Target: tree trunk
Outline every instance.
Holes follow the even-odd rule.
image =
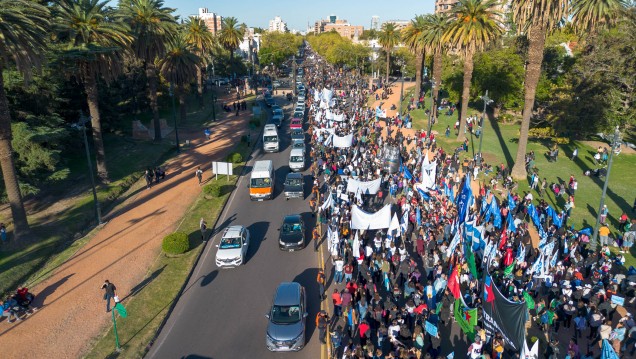
[[[391,51],[387,50],[386,59],[386,81],[387,85],[389,83],[389,79],[390,63],[390,52]]]
[[[155,65],[150,60],[146,64],[146,76],[147,76],[150,106],[153,114],[153,120],[155,136],[154,141],[160,141],[162,137],[158,106],[157,99],[157,75]]]
[[[229,48],[230,54],[230,60],[233,60],[234,58],[234,48],[232,47]]]
[[[179,106],[180,116],[180,121],[182,124],[185,123],[187,114],[186,96],[186,92],[184,88],[179,88],[177,89],[178,93]]]
[[[527,177],[525,165],[525,156],[527,148],[528,136],[530,122],[534,105],[536,90],[541,74],[541,68],[545,44],[545,24],[538,26],[531,26],[528,33],[529,46],[528,49],[528,63],[525,76],[524,93],[524,107],[517,152],[514,166],[511,172],[513,179],[523,179]]]
[[[86,92],[87,102],[91,119],[92,135],[94,143],[96,155],[96,166],[98,179],[103,183],[109,183],[109,178],[105,157],[105,150],[102,135],[101,121],[99,107],[98,91],[97,86],[95,73],[89,69],[85,69],[84,76],[84,87]]]
[[[13,231],[14,238],[18,239],[20,235],[25,235],[29,233],[29,226],[18,182],[16,170],[13,155],[12,142],[11,119],[8,102],[4,88],[3,72],[0,69],[0,165],[9,202],[13,221],[14,233]]]
[[[433,98],[435,102],[439,102],[438,96],[439,94],[439,90],[441,87],[442,63],[443,59],[442,58],[442,52],[441,47],[435,50],[433,61],[433,73],[432,73],[434,84],[435,82],[435,87],[433,90]],[[433,113],[432,115],[435,119],[437,116],[437,104],[432,108]]]
[[[203,91],[203,75],[202,70],[200,65],[197,65],[196,68],[197,72],[196,77],[197,75],[197,94],[200,108],[204,108]]]
[[[464,131],[466,124],[466,120],[469,100],[470,94],[470,89],[471,83],[474,64],[473,63],[473,51],[467,51],[465,55],[464,62],[463,86],[459,121],[459,133],[457,139],[463,142],[466,137]]]
[[[422,85],[422,75],[423,63],[424,55],[423,51],[418,51],[416,55],[416,61],[415,59],[416,65],[416,92],[415,96],[417,101],[419,101],[419,97],[421,93]]]

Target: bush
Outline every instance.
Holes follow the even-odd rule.
[[[220,197],[221,193],[221,187],[216,183],[212,183],[203,187],[203,191],[204,195],[214,197]]]
[[[253,128],[257,128],[261,126],[261,120],[259,119],[253,119],[249,121],[249,126],[251,126]]]
[[[561,145],[566,145],[570,143],[570,139],[566,137],[554,137],[553,140],[554,143]]]
[[[539,128],[533,128],[529,129],[529,133],[528,134],[530,138],[538,138],[542,139],[545,138],[550,138],[554,137],[554,132],[552,128],[548,127],[543,127]]]
[[[243,161],[243,157],[241,153],[235,152],[227,156],[227,162],[234,163],[242,163]]]
[[[162,249],[165,253],[170,254],[182,254],[189,250],[190,245],[188,235],[182,232],[176,232],[166,236],[163,240],[162,245]]]

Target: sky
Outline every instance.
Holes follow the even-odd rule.
[[[410,20],[417,14],[433,13],[435,0],[233,0],[164,0],[165,6],[176,8],[176,14],[182,18],[198,13],[198,8],[203,7],[224,17],[233,16],[250,27],[256,27],[267,28],[270,20],[277,16],[281,16],[282,20],[287,23],[288,28],[305,31],[308,23],[312,26],[316,20],[325,19],[332,15],[337,15],[339,19],[346,19],[353,25],[362,25],[368,30],[373,15],[380,16],[380,23],[389,20]]]

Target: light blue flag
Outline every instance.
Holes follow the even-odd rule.
[[[557,250],[552,257],[550,263],[550,267],[553,268],[556,266],[558,258],[558,255],[559,251]]]
[[[501,214],[500,211],[499,206],[495,197],[493,197],[493,201],[491,203],[490,207],[490,211],[492,214],[494,218],[493,220],[493,224],[495,228],[501,228],[502,222]]]
[[[403,235],[407,232],[408,226],[408,212],[406,211],[404,211],[404,213],[402,217],[400,225],[401,233]]]
[[[419,205],[416,209],[416,220],[418,227],[421,226],[421,211]]]
[[[507,220],[508,230],[515,232],[516,231],[516,227],[515,223],[514,218],[511,211],[509,211],[507,216]]]
[[[601,359],[619,359],[618,355],[616,353],[608,341],[609,340],[603,339],[602,348]]]
[[[459,211],[458,214],[458,224],[460,225],[465,222],[466,218],[468,214],[468,209],[471,204],[473,199],[473,195],[470,186],[470,176],[465,177],[464,185],[459,195],[458,206]]]
[[[516,259],[518,263],[521,263],[525,261],[525,257],[526,251],[525,247],[522,243],[521,246],[518,252]]]
[[[516,203],[513,197],[509,191],[508,196],[508,207],[510,211],[513,211],[516,207]]]

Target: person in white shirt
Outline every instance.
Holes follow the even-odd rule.
[[[468,351],[467,355],[472,359],[476,359],[481,357],[482,353],[483,345],[479,336],[477,336],[474,343],[472,343],[468,349]]]

